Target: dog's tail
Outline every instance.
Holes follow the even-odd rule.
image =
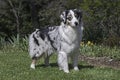
[[[34,55],[34,51],[33,50],[35,45],[34,44],[33,33],[29,36],[29,49],[28,49],[30,57],[32,58]]]

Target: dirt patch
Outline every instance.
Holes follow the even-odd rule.
[[[116,69],[120,69],[120,61],[118,60],[114,60],[108,57],[89,57],[84,55],[80,55],[80,58],[78,58],[82,61],[85,61],[89,64],[95,66],[109,67],[112,68]]]

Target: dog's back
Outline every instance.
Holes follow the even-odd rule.
[[[29,53],[31,57],[32,58],[36,58],[40,57],[43,53],[47,53],[45,52],[49,53],[52,53],[52,51],[53,53],[52,48],[50,44],[50,40],[49,42],[48,39],[47,31],[38,29],[35,30],[37,31],[35,31],[30,35],[29,40]],[[48,52],[47,52],[47,51],[48,51]]]

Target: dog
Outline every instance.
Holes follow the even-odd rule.
[[[61,13],[63,14],[60,15],[61,21],[61,22],[60,26],[57,26],[47,27],[43,29],[37,29],[30,35],[29,40],[29,53],[32,59],[32,62],[30,66],[33,69],[35,69],[36,61],[41,57],[44,55],[45,57],[45,61],[44,59],[45,65],[49,65],[49,57],[53,54],[51,53],[56,52],[58,55],[58,63],[59,69],[64,71],[65,73],[69,73],[68,59],[70,56],[73,66],[74,70],[79,70],[78,65],[78,59],[79,53],[80,43],[82,39],[83,26],[82,17],[82,11],[77,9],[70,9],[72,10],[67,10]]]

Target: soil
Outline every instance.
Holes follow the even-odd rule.
[[[79,59],[82,61],[85,61],[86,62],[90,65],[94,66],[107,67],[116,69],[120,69],[120,61],[119,60],[115,60],[108,57],[91,57],[83,55],[82,56],[81,54]]]

